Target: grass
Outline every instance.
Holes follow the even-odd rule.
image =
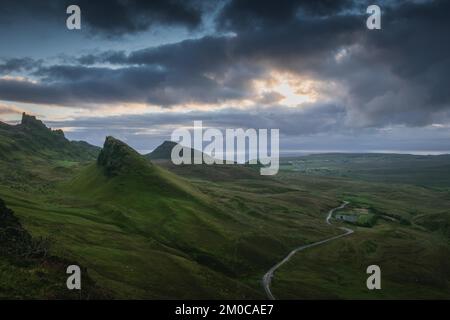
[[[448,208],[450,197],[445,189],[424,187],[420,181],[415,184],[402,184],[395,181],[382,183],[353,178],[324,176],[287,170],[282,173],[280,179],[315,190],[325,194],[331,193],[351,202],[350,207],[341,213],[358,213],[358,224],[365,226],[369,225],[373,228],[350,227],[356,230],[352,235],[327,244],[319,248],[302,252],[298,254],[275,274],[272,291],[278,298],[293,299],[449,299],[450,277],[450,240],[446,227],[450,214]],[[382,271],[382,291],[371,291],[366,288],[366,267],[372,264],[378,264]],[[378,223],[373,223],[376,218]]]
[[[409,226],[397,221],[381,220],[373,229],[358,228],[357,233],[350,238],[302,253],[276,273],[274,281],[274,293],[281,298],[370,298],[445,297],[446,281],[433,282],[432,270],[443,270],[449,244],[438,232],[429,234],[425,221],[433,220],[434,214],[442,213],[449,200],[445,192],[412,185],[395,185],[368,182],[351,179],[314,176],[304,176],[298,173],[283,172],[278,179],[241,179],[218,181],[203,180],[199,177],[180,178],[155,165],[146,173],[108,178],[93,164],[77,170],[75,177],[45,195],[24,193],[8,188],[0,188],[0,194],[18,214],[33,235],[51,237],[56,254],[79,261],[99,285],[111,291],[115,298],[264,298],[260,283],[261,275],[292,248],[341,232],[322,223],[326,212],[344,199],[350,200],[354,205],[370,209],[371,214],[401,218],[411,222]],[[383,279],[383,284],[391,283],[392,290],[384,294],[363,292],[366,276],[364,269],[370,263],[381,263],[376,259],[369,259],[368,252],[376,246],[384,249],[377,254],[383,260],[399,255],[399,262],[382,267],[392,279]],[[412,281],[403,284],[394,276],[405,269],[415,273],[424,272],[423,284]],[[431,248],[434,242],[442,248],[427,255],[414,255],[410,250],[428,251],[414,240],[419,235]],[[341,256],[347,261],[359,261],[349,266],[339,266],[334,278],[326,275],[335,267]],[[303,259],[304,255],[312,257],[306,265]],[[341,279],[338,286],[331,284],[337,279]],[[447,275],[442,271],[441,280]]]
[[[450,281],[448,272],[450,265],[450,252],[448,244],[442,238],[424,233],[410,228],[393,226],[388,224],[382,224],[371,229],[363,228],[356,228],[356,232],[350,236],[331,242],[316,250],[308,250],[297,255],[276,274],[273,283],[273,292],[278,298],[287,299],[448,299]],[[367,267],[373,264],[379,265],[381,269],[382,290],[367,290],[366,281],[369,276],[366,272]]]
[[[423,186],[448,189],[450,185],[450,155],[428,156],[396,154],[335,154],[332,153],[328,154],[319,154],[300,157],[283,158],[280,164],[282,169],[287,170],[294,170],[303,174],[350,178],[373,182],[381,182],[422,185]]]
[[[54,245],[52,250],[56,255],[79,261],[85,267],[100,286],[108,289],[117,298],[264,298],[260,285],[260,275],[291,246],[321,237],[330,231],[321,226],[316,227],[318,218],[312,213],[320,211],[313,206],[320,202],[324,208],[334,206],[336,200],[312,201],[307,193],[272,180],[246,180],[236,189],[236,184],[223,182],[206,184],[197,180],[189,181],[151,163],[128,149],[119,174],[108,176],[99,164],[73,167],[68,179],[55,181],[44,194],[36,190],[19,191],[11,187],[0,188],[0,195],[16,213],[34,236],[50,237]],[[291,202],[304,202],[303,208]],[[298,228],[306,230],[299,234]]]
[[[71,156],[71,146],[59,156],[49,137],[40,153],[16,142],[32,143],[10,134],[0,135],[0,147],[10,152],[0,157],[0,196],[20,219],[25,228],[35,237],[50,238],[52,255],[80,263],[100,288],[115,298],[158,299],[210,299],[265,298],[261,283],[261,276],[293,248],[339,234],[340,230],[326,225],[323,221],[328,210],[347,200],[358,214],[358,223],[372,228],[355,227],[356,232],[350,236],[300,253],[276,272],[273,282],[273,293],[279,298],[449,298],[450,224],[450,196],[445,172],[435,181],[436,173],[447,166],[446,158],[422,158],[398,156],[327,155],[307,158],[305,171],[298,159],[283,162],[283,169],[276,178],[261,177],[256,169],[244,166],[174,166],[166,161],[150,162],[125,145],[111,139],[113,146],[105,145],[103,161],[88,160],[91,149],[81,158]],[[0,256],[1,283],[0,296],[7,298],[39,298],[64,296],[65,274],[49,266],[19,266]],[[365,290],[365,268],[371,263],[379,264],[382,270],[382,290],[378,292]]]

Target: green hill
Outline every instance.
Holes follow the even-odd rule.
[[[175,142],[169,141],[165,141],[150,153],[144,156],[151,160],[159,159],[162,160],[167,160],[171,159],[171,155],[172,149],[178,144]]]
[[[285,225],[271,218],[266,221],[264,215],[269,214],[276,218],[278,213],[285,215],[291,205],[284,200],[269,199],[264,195],[260,186],[247,186],[247,191],[254,189],[260,192],[262,201],[273,204],[266,212],[256,214],[239,200],[235,205],[234,193],[227,194],[223,189],[221,198],[216,196],[215,187],[206,189],[172,173],[150,161],[119,140],[108,137],[96,161],[58,160],[64,157],[54,153],[55,157],[28,150],[26,144],[16,151],[17,162],[1,161],[0,173],[4,175],[6,183],[0,185],[0,195],[17,214],[24,227],[35,238],[50,239],[51,253],[63,259],[79,261],[99,285],[119,298],[237,298],[264,297],[259,287],[259,273],[271,264],[274,258],[283,254],[286,243],[295,242],[299,235],[286,229]],[[54,150],[54,133],[37,121],[23,125],[30,126],[34,136],[45,135],[49,137],[47,150]],[[253,229],[256,224],[260,230],[265,230],[261,236],[255,235]],[[272,249],[267,253],[258,244],[262,242]],[[6,126],[9,131],[22,129],[18,126]],[[12,265],[6,264],[4,270],[13,270]],[[260,199],[250,200],[246,203],[259,203]],[[283,187],[281,192],[293,190]],[[310,224],[312,219],[306,219],[304,223]],[[1,138],[10,138],[9,132]],[[18,141],[12,138],[12,143],[17,145]],[[272,188],[266,184],[267,191]]]
[[[328,154],[315,154],[298,157],[287,157],[281,159],[281,169],[300,172],[312,175],[347,177],[372,182],[397,183],[402,183],[420,185],[430,187],[448,188],[450,184],[450,155],[446,154],[438,155],[387,154],[368,153],[362,154],[340,153],[330,153]]]
[[[145,297],[209,297],[258,296],[258,292],[234,279],[236,275],[232,269],[236,263],[233,259],[232,239],[245,227],[217,206],[209,196],[201,192],[189,182],[152,163],[124,143],[112,137],[107,138],[96,163],[90,164],[78,172],[73,179],[60,185],[60,190],[66,194],[68,203],[76,202],[79,207],[96,208],[93,216],[89,213],[83,214],[84,219],[93,220],[115,226],[121,233],[119,245],[116,236],[105,253],[106,263],[112,264],[113,268],[98,261],[97,254],[84,256],[89,267],[97,269],[108,270],[119,277],[123,267],[124,257],[130,255],[140,255],[144,260],[133,266],[138,272],[134,275],[142,280],[145,291],[139,294]],[[93,229],[92,239],[80,225],[78,232],[83,232],[90,242],[102,243],[105,236],[111,236]],[[124,279],[118,294],[126,294],[130,287],[129,279]],[[146,278],[146,271],[155,275],[170,272],[160,279]],[[149,283],[160,283],[159,293],[147,287]],[[181,292],[176,292],[186,281],[193,284]],[[204,276],[218,284],[206,284]],[[222,289],[231,287],[235,290],[232,294]],[[170,284],[168,288],[163,288],[163,284]]]
[[[51,255],[49,239],[33,238],[23,226],[12,210],[7,207],[2,199],[0,201],[0,298],[31,299],[39,298],[44,299],[101,299],[111,297],[108,292],[99,288],[92,280],[84,267],[83,292],[68,291],[65,285],[66,276],[65,275],[67,266],[80,263]]]
[[[263,179],[259,174],[260,165],[238,164],[237,163],[231,164],[193,164],[194,154],[194,149],[183,147],[183,153],[186,152],[191,155],[191,164],[185,164],[175,165],[171,160],[171,155],[172,149],[178,144],[171,141],[165,141],[152,152],[145,155],[145,157],[160,166],[177,175],[188,178],[203,179],[201,180],[229,181],[247,179]],[[202,154],[203,159],[207,158],[211,159],[210,155],[196,151]]]
[[[103,147],[98,157],[97,162],[88,166],[84,169],[70,182],[67,185],[69,191],[74,194],[82,195],[86,194],[91,198],[106,200],[113,202],[123,201],[125,203],[130,202],[139,203],[146,200],[142,196],[142,194],[151,194],[153,203],[158,197],[179,198],[186,198],[200,202],[203,196],[197,191],[187,182],[159,167],[154,165],[126,144],[112,137],[107,137]]]
[[[38,192],[34,189],[22,191],[0,187],[0,194],[15,211],[33,236],[51,238],[53,245],[51,252],[66,259],[79,261],[89,272],[97,283],[119,298],[263,298],[259,280],[260,274],[285,253],[288,247],[311,238],[316,239],[329,232],[326,227],[314,223],[318,218],[311,216],[311,212],[319,212],[321,206],[329,207],[335,204],[334,200],[327,199],[318,208],[304,193],[272,180],[249,180],[247,185],[218,185],[207,183],[198,184],[180,177],[153,163],[119,140],[108,136],[96,162],[78,166],[67,172],[63,180],[52,185],[46,193]],[[308,226],[304,233],[298,233],[295,225]],[[305,207],[301,209],[294,204],[303,199]]]
[[[65,138],[63,131],[59,130],[52,130],[48,128],[39,120],[24,113],[20,124],[14,125],[10,125],[0,122],[0,183],[22,189],[32,189],[38,186],[42,188],[51,183],[62,180],[77,166],[82,162],[92,161],[96,159],[100,150],[101,149],[82,141],[70,141]]]
[[[355,210],[366,210],[378,216],[377,223],[370,228],[355,227],[355,235],[298,255],[275,274],[273,289],[278,298],[326,298],[333,297],[356,298],[448,297],[448,264],[450,253],[448,242],[448,210],[450,199],[446,188],[426,188],[413,184],[399,184],[378,182],[339,174],[343,171],[375,169],[379,180],[390,179],[392,172],[383,173],[381,166],[374,166],[381,156],[369,161],[364,156],[356,156],[353,160],[339,156],[334,160],[327,158],[290,159],[276,177],[263,177],[250,165],[173,165],[170,159],[150,160],[114,137],[106,137],[104,148],[89,156],[89,146],[82,145],[80,154],[71,154],[80,145],[67,141],[62,133],[54,132],[33,117],[24,116],[22,123],[16,126],[1,125],[0,138],[4,146],[15,146],[8,155],[16,160],[0,160],[0,196],[8,206],[0,206],[0,298],[51,298],[66,297],[64,266],[73,261],[80,265],[88,276],[94,297],[135,298],[203,299],[222,298],[265,298],[260,279],[263,274],[295,247],[324,239],[341,232],[338,228],[323,223],[326,212],[344,200],[349,200]],[[365,290],[365,267],[369,262],[382,264],[386,286],[374,296]],[[415,166],[418,174],[428,175],[430,162]],[[384,156],[386,162],[401,168],[403,160]],[[31,252],[31,259],[24,260],[23,252]],[[52,259],[48,260],[39,255],[43,252]],[[337,264],[338,258],[346,260]]]
[[[145,155],[146,158],[150,160],[171,160],[171,154],[174,147],[179,145],[178,143],[171,141],[165,141],[150,153]],[[210,156],[198,150],[183,146],[182,147],[182,151],[180,155],[181,157],[187,152],[190,156],[191,164],[194,164],[194,156],[201,157],[203,159],[207,159],[211,161],[214,160]]]
[[[48,128],[39,120],[32,116],[23,113],[21,123],[14,126],[0,122],[0,159],[13,161],[22,160],[26,158],[41,159],[80,161],[85,161],[95,159],[100,149],[85,142],[79,141],[70,141],[66,139],[62,130],[52,130]]]

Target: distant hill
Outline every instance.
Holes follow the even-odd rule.
[[[281,166],[282,170],[293,171],[311,175],[334,176],[360,179],[375,182],[402,183],[447,188],[450,184],[450,155],[446,154],[440,155],[421,155],[401,154],[379,153],[329,153],[325,154],[315,154],[306,156],[281,158]]]
[[[44,123],[35,117],[23,113],[21,123],[17,125],[10,125],[0,122],[0,159],[12,161],[20,160],[25,158],[29,160],[38,158],[42,159],[53,160],[88,161],[96,158],[101,149],[82,141],[70,141],[66,139],[62,130],[52,130],[46,127]]]
[[[78,166],[84,162],[95,161],[101,149],[91,145],[83,141],[69,141],[64,135],[63,130],[52,130],[46,127],[44,123],[33,116],[28,115],[24,113],[22,116],[22,122],[16,125],[11,125],[0,122],[0,185],[9,186],[25,190],[30,190],[37,186],[41,188],[46,187],[50,184],[62,180]]]
[[[56,253],[64,258],[77,260],[91,272],[102,288],[111,289],[116,297],[130,297],[153,298],[263,297],[260,291],[237,279],[234,266],[242,266],[241,257],[246,257],[246,253],[238,254],[230,245],[235,237],[249,228],[234,218],[208,194],[202,191],[190,181],[176,175],[153,163],[123,142],[112,137],[107,137],[103,147],[91,161],[78,161],[68,153],[58,156],[56,146],[61,143],[65,151],[72,150],[62,133],[53,131],[34,118],[25,118],[24,123],[16,126],[3,125],[2,141],[8,141],[8,146],[18,146],[10,156],[16,157],[17,161],[0,160],[0,195],[19,218],[32,236],[39,237],[43,235],[52,239]],[[27,268],[17,267],[6,260],[0,255],[0,270],[7,268],[5,280],[0,279],[0,298],[11,293],[18,297],[47,297],[37,291],[46,287],[35,280],[34,265]],[[20,292],[2,289],[29,278],[33,281],[30,285],[15,286]],[[52,272],[51,277],[46,283],[53,285],[55,278]],[[9,249],[9,243],[0,244],[0,248]],[[58,272],[63,278],[66,272]],[[31,141],[32,137],[37,137],[36,141]],[[30,270],[32,277],[26,274]]]
[[[170,141],[165,141],[150,153],[146,154],[145,157],[151,160],[159,159],[160,160],[170,160],[171,158],[171,154],[172,150],[177,144],[177,143]]]
[[[261,179],[259,170],[261,165],[239,164],[193,164],[194,149],[183,147],[183,152],[187,152],[191,154],[191,164],[187,164],[175,165],[171,160],[171,155],[172,149],[178,144],[171,141],[165,141],[153,151],[145,156],[146,158],[151,160],[160,166],[178,175],[185,177],[219,181],[230,181],[238,179]],[[209,155],[202,153],[203,159],[207,158],[212,159]]]
[[[79,173],[70,184],[70,190],[78,194],[84,194],[86,191],[90,197],[98,197],[102,199],[107,199],[114,201],[122,199],[125,203],[134,199],[139,202],[144,201],[143,195],[152,193],[152,201],[155,202],[156,198],[162,195],[171,197],[186,196],[194,197],[199,195],[188,183],[161,168],[155,166],[136,151],[121,141],[110,136],[106,138],[102,151],[101,150],[96,163],[90,165]]]
[[[347,198],[355,209],[366,209],[380,216],[373,228],[358,228],[352,236],[294,257],[275,277],[273,288],[279,298],[369,298],[370,293],[361,294],[361,277],[355,277],[355,270],[361,270],[359,261],[387,261],[384,271],[387,287],[379,298],[448,297],[448,264],[450,253],[448,242],[449,228],[448,209],[450,201],[448,190],[391,184],[393,176],[400,182],[421,177],[428,180],[439,175],[445,180],[445,157],[413,159],[415,172],[407,168],[410,157],[328,155],[286,160],[280,175],[273,177],[261,176],[256,165],[174,165],[169,158],[151,160],[141,155],[123,142],[108,136],[102,148],[87,162],[78,154],[71,154],[79,145],[68,142],[61,131],[52,131],[33,117],[25,117],[18,126],[1,125],[3,146],[11,148],[7,156],[14,160],[0,159],[0,196],[7,205],[0,206],[0,298],[69,298],[80,293],[66,291],[64,265],[80,263],[83,268],[83,296],[95,298],[112,295],[115,299],[261,299],[265,297],[261,284],[262,275],[294,248],[339,234],[340,230],[324,223],[324,214]],[[44,245],[51,240],[51,261],[37,257],[24,261],[21,255],[36,252],[35,243]],[[333,277],[324,280],[323,274],[336,267],[336,260],[345,257],[337,275],[346,281],[344,286],[336,286]],[[92,293],[86,291],[87,275],[93,276]],[[304,279],[305,285],[296,286],[297,279]],[[389,265],[389,257],[399,257]],[[171,150],[171,144],[159,150]],[[362,179],[376,179],[376,184]],[[435,166],[444,168],[438,173]],[[389,183],[381,183],[387,176]]]
[[[179,145],[178,143],[171,141],[165,141],[160,145],[153,151],[145,156],[147,158],[151,160],[171,160],[171,156],[172,150],[175,146]],[[203,159],[212,159],[210,156],[198,150],[183,146],[182,149],[181,156],[185,153],[191,154],[190,155],[192,165],[194,162],[194,152],[197,152],[199,157],[201,155]]]
[[[131,237],[145,237],[159,252],[146,257],[154,264],[153,272],[162,273],[169,268],[178,270],[175,274],[165,279],[157,280],[163,283],[173,283],[172,277],[182,274],[190,279],[195,279],[194,287],[203,282],[204,275],[228,282],[233,280],[227,278],[234,272],[223,262],[224,250],[228,253],[228,236],[241,226],[218,206],[212,198],[201,191],[189,181],[170,172],[150,161],[123,142],[112,137],[107,137],[96,163],[91,164],[82,169],[69,181],[61,184],[60,190],[81,202],[93,203],[100,210],[95,216],[97,220],[112,219],[122,232]],[[174,265],[165,265],[160,262],[172,259],[174,254],[184,257]],[[241,293],[253,291],[241,284],[236,284],[236,290]],[[197,294],[193,288],[187,288],[190,294]],[[142,250],[142,248],[133,248],[130,250]],[[218,294],[228,296],[228,292]],[[148,248],[144,254],[149,255]]]

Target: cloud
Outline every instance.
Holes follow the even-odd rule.
[[[448,127],[435,125],[418,128],[411,128],[403,126],[393,126],[386,130],[380,130],[376,128],[362,128],[355,130],[345,123],[346,113],[345,107],[329,104],[312,104],[303,109],[295,109],[276,106],[268,108],[253,108],[249,110],[243,110],[232,108],[213,111],[205,111],[158,113],[104,117],[81,118],[67,121],[57,121],[47,122],[52,128],[62,128],[69,127],[71,131],[66,134],[69,138],[79,140],[87,139],[91,143],[102,146],[105,136],[112,135],[125,141],[143,153],[149,152],[164,141],[169,139],[173,130],[182,126],[191,127],[194,120],[202,120],[204,127],[229,128],[259,128],[280,129],[281,149],[283,153],[288,151],[298,153],[311,151],[320,152],[342,151],[355,152],[379,151],[419,153],[440,152],[450,152]]]
[[[42,77],[39,82],[28,79],[0,78],[0,100],[15,101],[42,104],[66,105],[66,106],[108,103],[114,104],[121,103],[144,103],[165,106],[170,106],[178,104],[199,103],[217,103],[223,100],[243,98],[244,93],[236,88],[225,86],[201,73],[190,73],[183,70],[172,71],[162,70],[153,66],[141,66],[137,67],[129,66],[117,69],[77,66],[53,66],[42,68],[33,74]]]
[[[297,20],[299,16],[322,17],[336,14],[341,12],[345,9],[354,6],[354,1],[350,0],[317,0],[313,1],[303,0],[282,0],[278,1],[262,0],[249,0],[245,1],[235,0],[231,0],[225,6],[217,18],[217,24],[221,29],[237,31],[237,32],[252,29],[265,29],[279,26]]]
[[[36,60],[32,58],[28,57],[24,57],[26,58],[15,58],[5,59],[1,60],[0,65],[0,74],[4,74],[15,73],[19,72],[30,71],[41,66],[42,62],[42,60]]]
[[[65,121],[57,121],[49,122],[52,126],[78,128],[126,128],[131,132],[137,133],[141,131],[145,132],[149,130],[161,130],[166,133],[180,126],[191,126],[193,121],[200,120],[204,121],[205,126],[213,126],[219,128],[265,128],[280,129],[284,135],[300,135],[331,131],[340,132],[345,130],[342,120],[345,116],[345,107],[331,104],[311,104],[301,108],[291,108],[279,106],[265,107],[255,107],[247,109],[229,108],[214,111],[208,110],[199,110],[187,112],[150,113],[135,115],[126,115],[103,117],[91,117]]]
[[[21,114],[23,111],[11,106],[0,104],[0,115],[6,115]]]
[[[82,56],[78,60],[82,65],[57,65],[41,67],[32,75],[41,78],[38,82],[17,81],[10,79],[0,80],[0,98],[5,100],[27,102],[69,105],[77,104],[135,102],[154,104],[164,106],[194,103],[220,103],[232,100],[253,98],[252,82],[256,79],[267,76],[271,68],[270,64],[288,67],[289,62],[294,63],[301,61],[311,66],[313,60],[317,60],[320,55],[318,51],[300,41],[292,41],[288,40],[290,31],[289,29],[265,35],[275,41],[276,51],[267,51],[263,34],[254,34],[253,38],[222,36],[218,37],[208,36],[197,39],[140,50],[134,51],[129,54],[111,51],[95,55]],[[118,66],[114,68],[94,66],[104,63]],[[331,49],[333,45],[332,37],[328,35],[330,41],[326,48]],[[335,32],[344,32],[346,28],[345,23],[341,31],[335,26]]]
[[[156,25],[169,25],[182,26],[192,28],[199,26],[202,17],[201,8],[201,2],[197,1],[167,0],[137,1],[139,0],[119,1],[120,0],[111,1],[98,1],[78,0],[77,2],[83,11],[85,21],[95,30],[110,35],[119,35],[129,33],[133,33],[146,30],[150,27]]]
[[[204,1],[198,0],[191,1],[175,0],[155,0],[149,1],[129,0],[125,1],[119,0],[99,0],[95,1],[83,0],[72,1],[68,0],[55,1],[47,0],[38,1],[28,0],[19,1],[3,0],[0,12],[0,21],[5,24],[34,19],[64,23],[67,17],[66,8],[70,5],[76,4],[81,8],[82,16],[82,23],[89,27],[92,32],[109,37],[112,37],[135,33],[147,30],[153,26],[180,26],[192,29],[197,27],[201,24]]]
[[[169,107],[193,104],[227,105],[231,106],[248,101],[254,102],[250,107],[281,104],[282,94],[269,88],[262,94],[254,90],[254,80],[268,79],[273,72],[286,73],[321,84],[319,95],[320,104],[290,113],[281,106],[274,107],[274,116],[279,124],[284,116],[288,133],[291,129],[291,122],[308,109],[308,118],[323,121],[326,125],[301,125],[311,132],[336,128],[329,120],[333,116],[348,127],[369,128],[393,125],[425,126],[438,121],[449,121],[450,91],[446,89],[450,67],[450,45],[447,39],[450,26],[446,13],[450,11],[450,1],[435,0],[416,2],[399,1],[382,3],[382,30],[370,31],[365,28],[365,1],[280,1],[229,1],[218,15],[216,22],[219,32],[230,31],[234,33],[221,33],[128,52],[108,50],[75,58],[76,64],[64,64],[42,65],[32,70],[28,81],[8,78],[0,78],[0,99],[33,103],[93,107],[98,104],[139,103]],[[31,62],[19,63],[3,64],[4,72],[15,69],[23,72]],[[229,119],[238,123],[244,119],[251,120],[249,107],[236,118]],[[202,2],[191,2],[185,5],[200,10]],[[268,124],[270,120],[260,117],[253,120]],[[339,106],[330,109],[323,105]],[[340,110],[334,113],[329,110]]]

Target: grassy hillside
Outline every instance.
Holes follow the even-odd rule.
[[[449,299],[450,279],[449,267],[450,257],[450,238],[448,232],[450,217],[450,195],[446,188],[436,188],[424,187],[422,179],[413,180],[409,183],[392,183],[374,182],[367,179],[325,175],[321,172],[289,170],[282,171],[278,178],[288,183],[304,187],[322,194],[334,195],[351,203],[350,207],[340,213],[346,214],[366,211],[377,218],[376,223],[360,227],[354,223],[334,222],[338,225],[343,224],[356,231],[350,236],[313,250],[307,250],[297,255],[280,269],[275,276],[272,291],[278,298],[293,299],[359,299],[422,298]],[[365,285],[367,277],[365,270],[371,264],[380,265],[382,272],[382,291],[368,291]],[[347,166],[351,168],[352,156],[339,155],[341,159],[347,158]],[[379,176],[380,180],[390,181],[391,175]],[[355,165],[356,168],[362,169],[362,165]]]
[[[320,211],[336,204],[336,200],[312,201],[306,193],[271,180],[246,180],[239,189],[230,182],[229,186],[207,182],[201,183],[185,180],[150,162],[121,142],[113,138],[108,138],[97,162],[72,168],[67,174],[67,179],[50,186],[44,194],[36,190],[21,191],[11,187],[0,188],[0,193],[21,219],[34,236],[49,237],[54,245],[52,249],[56,255],[80,261],[98,283],[119,298],[264,298],[259,282],[261,274],[292,245],[318,239],[334,230],[321,226],[315,227]],[[299,234],[298,229],[305,226],[305,232]],[[305,200],[303,208],[296,204]],[[241,176],[238,170],[234,175]]]
[[[150,153],[146,154],[145,157],[150,160],[155,161],[153,160],[158,160],[164,163],[169,162],[171,163],[172,155],[172,151],[175,146],[181,147],[179,157],[183,157],[187,154],[191,164],[195,164],[194,163],[195,156],[203,160],[208,159],[211,163],[214,159],[201,151],[187,147],[179,145],[178,143],[171,141],[165,141]]]
[[[85,269],[83,271],[83,292],[68,291],[65,284],[65,272],[68,265],[79,264],[78,262],[66,260],[55,256],[50,253],[50,244],[48,239],[38,238],[33,238],[20,222],[12,210],[6,207],[5,203],[0,198],[0,298],[7,299],[34,299],[38,298],[55,299],[103,299],[111,297],[107,291],[101,289],[94,283]]]
[[[158,160],[156,159],[165,160],[170,160],[171,158],[171,154],[172,150],[177,144],[177,143],[170,141],[165,141],[150,153],[144,156],[151,160]]]
[[[87,161],[95,159],[99,153],[99,148],[82,141],[70,141],[65,138],[63,131],[59,130],[52,130],[48,128],[39,120],[34,117],[24,113],[20,124],[13,126],[0,122],[0,160],[15,161],[19,160],[24,161],[28,161],[37,160],[41,158],[56,160],[79,161]]]
[[[4,185],[14,185],[15,189],[24,190],[46,189],[48,185],[67,178],[81,163],[95,160],[97,158],[100,148],[93,146],[81,141],[70,141],[65,138],[64,133],[60,130],[55,131],[48,128],[39,120],[32,116],[23,114],[22,121],[20,124],[13,126],[0,122],[0,183]]]
[[[273,292],[280,299],[409,299],[449,299],[450,278],[448,271],[450,267],[450,247],[441,237],[425,233],[417,229],[383,222],[370,229],[354,227],[356,231],[352,236],[328,244],[317,250],[310,250],[297,255],[278,272],[274,281]],[[379,265],[381,269],[382,289],[373,291],[367,290],[365,283],[367,278],[366,269],[371,264]]]
[[[178,144],[171,141],[165,141],[153,151],[145,156],[148,159],[159,166],[164,168],[180,176],[192,179],[197,179],[203,181],[233,181],[237,179],[241,180],[246,179],[268,181],[261,177],[259,170],[261,165],[237,164],[216,164],[208,165],[204,163],[202,164],[194,164],[194,152],[198,152],[204,159],[207,158],[211,159],[211,157],[199,151],[194,151],[194,149],[183,147],[182,154],[186,153],[190,154],[191,164],[185,164],[175,165],[171,160],[171,155],[172,149]]]
[[[292,171],[301,172],[305,174],[329,176],[338,176],[377,182],[400,183],[447,188],[450,186],[450,155],[431,155],[427,156],[402,154],[334,154],[318,154],[299,157],[283,158],[280,165],[282,169]]]
[[[260,282],[263,274],[295,247],[339,234],[340,230],[323,222],[327,211],[345,200],[352,202],[347,212],[366,212],[375,217],[375,223],[361,227],[350,225],[357,230],[353,235],[299,254],[275,273],[273,292],[277,297],[294,298],[448,298],[449,279],[448,268],[450,241],[448,232],[450,199],[448,187],[424,185],[422,175],[434,179],[427,168],[437,165],[446,166],[445,160],[416,166],[418,179],[402,179],[388,171],[383,175],[370,160],[360,164],[362,155],[345,159],[340,154],[325,175],[323,159],[316,163],[317,170],[298,170],[298,164],[287,162],[277,177],[262,177],[254,167],[242,165],[174,165],[164,159],[150,161],[119,140],[108,137],[102,150],[90,156],[86,150],[75,156],[70,155],[72,143],[62,142],[66,151],[59,153],[57,147],[60,135],[31,120],[31,131],[10,126],[0,133],[0,140],[19,147],[13,153],[15,161],[0,159],[0,196],[13,211],[24,231],[33,239],[44,239],[48,246],[47,252],[63,264],[20,264],[10,251],[0,256],[1,297],[35,298],[64,296],[65,273],[62,266],[68,261],[76,261],[86,270],[96,291],[102,297],[125,298],[265,298]],[[370,293],[365,288],[365,268],[370,263],[379,263],[383,271],[384,292]],[[400,168],[405,162],[395,157],[384,161]],[[18,140],[11,135],[11,130],[24,131]],[[356,176],[357,172],[370,172],[369,176]],[[341,173],[351,169],[351,176]],[[4,242],[0,248],[9,248]],[[41,146],[28,147],[28,143]]]

